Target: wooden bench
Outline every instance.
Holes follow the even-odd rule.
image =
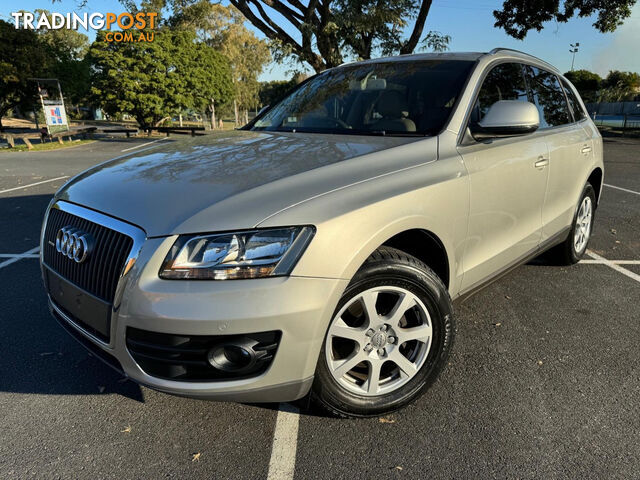
[[[97,127],[75,127],[66,132],[60,132],[50,135],[47,132],[44,128],[39,131],[33,131],[25,133],[21,133],[5,132],[0,134],[0,138],[4,138],[12,149],[15,147],[15,139],[21,139],[30,151],[34,147],[30,140],[40,139],[43,143],[46,138],[52,139],[57,139],[58,143],[64,144],[63,138],[76,135],[80,135],[84,138],[93,133],[97,130]]]
[[[101,128],[100,131],[107,134],[112,133],[125,133],[127,138],[130,138],[130,135],[133,134],[137,136],[139,132],[140,131],[136,128],[128,128],[122,127],[124,128]]]
[[[191,136],[202,135],[204,134],[195,132],[201,132],[206,129],[202,126],[194,126],[192,127],[145,127],[144,131],[149,134],[154,130],[162,133],[166,133],[167,138],[171,133],[180,134],[190,134]]]

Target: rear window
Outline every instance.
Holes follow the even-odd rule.
[[[586,113],[583,109],[579,100],[570,85],[566,80],[562,79],[562,82],[566,93],[570,108],[572,112],[575,121],[579,121],[587,117]]]

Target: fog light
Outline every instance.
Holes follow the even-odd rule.
[[[208,353],[208,361],[214,368],[228,372],[236,372],[234,373],[249,371],[255,366],[256,360],[256,353],[253,348],[254,341],[238,342],[220,344],[212,348]]]

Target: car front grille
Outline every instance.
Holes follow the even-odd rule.
[[[124,234],[57,208],[52,208],[49,213],[44,235],[43,250],[43,261],[51,269],[67,280],[83,290],[108,303],[113,303],[119,278],[133,246],[133,239]],[[57,251],[55,245],[57,232],[64,227],[70,227],[77,228],[91,235],[95,241],[93,250],[85,262],[79,263]]]

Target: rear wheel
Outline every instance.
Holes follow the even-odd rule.
[[[454,332],[451,302],[446,288],[434,272],[422,262],[396,249],[384,247],[374,253],[356,275],[339,302],[323,345],[312,390],[312,399],[326,409],[341,416],[375,416],[398,409],[420,396],[435,379],[445,363],[451,347]]]
[[[592,232],[593,228],[596,199],[595,192],[590,183],[587,183],[584,189],[578,205],[570,233],[565,241],[552,249],[550,252],[561,265],[570,265],[579,262],[585,254]]]

